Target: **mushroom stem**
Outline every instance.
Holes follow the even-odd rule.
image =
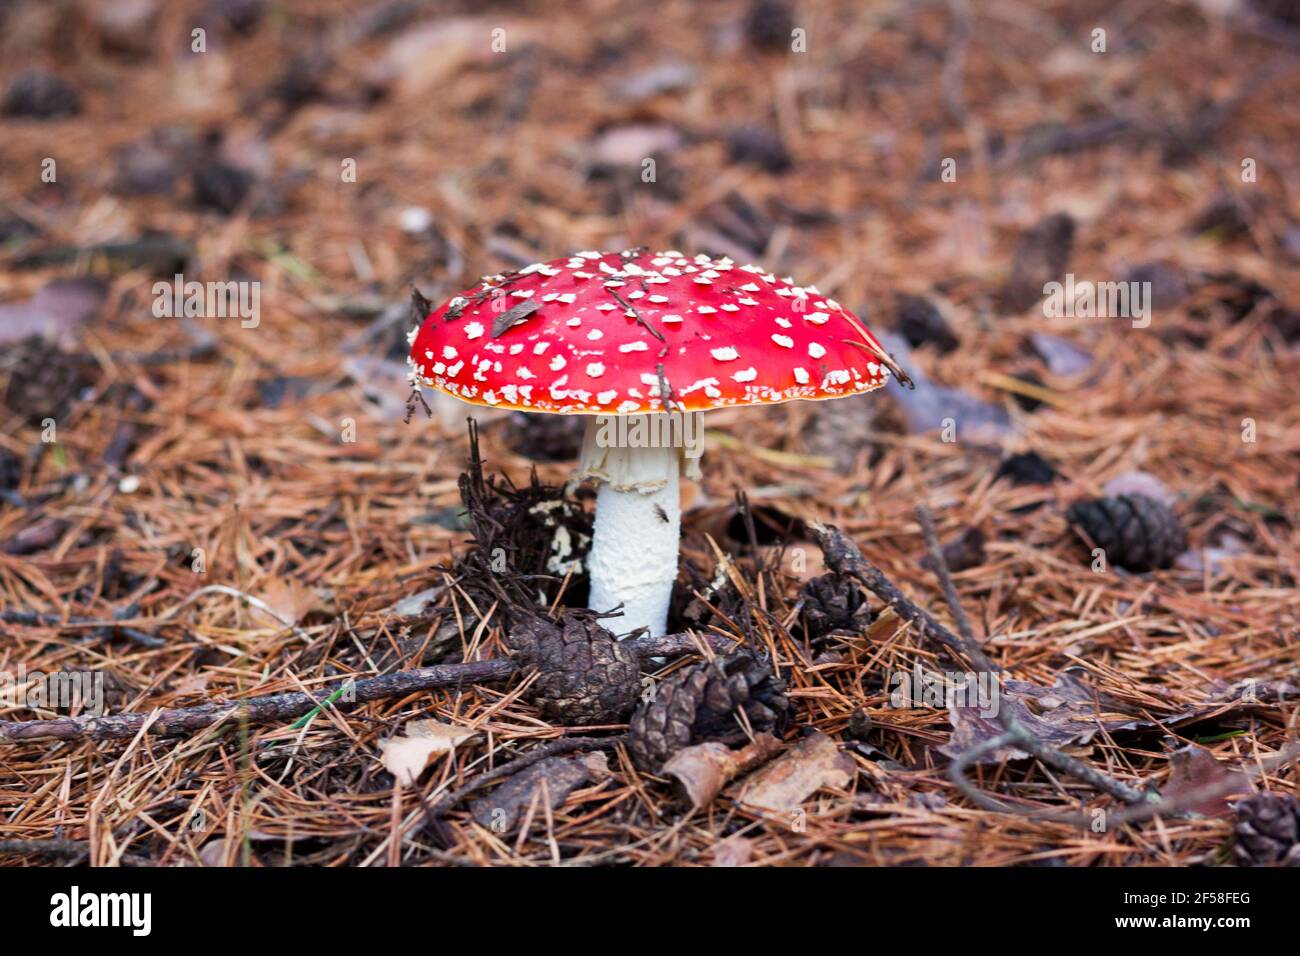
[[[603,613],[622,605],[621,616],[608,619],[605,625],[621,636],[643,627],[656,637],[666,633],[668,609],[677,572],[680,525],[679,477],[683,448],[695,449],[694,439],[698,434],[698,416],[661,415],[599,416],[590,419],[585,433],[579,476],[599,479],[591,550],[587,559],[590,583],[589,608]]]

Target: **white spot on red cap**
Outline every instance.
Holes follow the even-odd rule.
[[[733,380],[740,382],[747,382],[752,381],[757,378],[757,370],[752,366],[744,370],[738,371],[732,375]]]
[[[739,358],[739,353],[734,347],[721,347],[713,349],[710,352],[713,358],[719,361],[730,361]]]
[[[476,339],[482,336],[484,332],[484,327],[481,323],[475,322],[469,322],[465,327],[466,338],[470,340]]]
[[[818,343],[813,342],[808,344],[808,352],[811,357],[816,358],[822,358],[826,353],[825,347]]]

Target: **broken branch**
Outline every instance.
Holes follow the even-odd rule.
[[[220,724],[233,717],[254,725],[289,720],[310,712],[336,694],[334,706],[342,709],[352,705],[444,687],[508,680],[520,670],[520,665],[512,659],[495,659],[426,667],[333,684],[317,695],[304,692],[291,692],[149,712],[99,716],[81,716],[19,722],[0,722],[0,743],[23,743],[35,740],[95,740],[128,739],[146,729],[149,734],[164,736],[186,735]],[[628,641],[640,658],[676,656],[698,652],[701,639],[723,653],[737,646],[734,640],[718,635],[695,635],[685,633],[632,639]]]

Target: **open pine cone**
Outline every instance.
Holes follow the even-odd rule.
[[[1300,805],[1293,796],[1274,793],[1259,793],[1245,799],[1236,804],[1237,822],[1235,828],[1236,839],[1233,850],[1235,860],[1239,866],[1256,866],[1280,863],[1290,866],[1300,866]]]
[[[628,645],[618,642],[593,616],[576,612],[567,612],[560,626],[540,617],[518,624],[510,632],[507,643],[527,661],[539,668],[540,675],[535,686],[535,702],[547,718],[563,724],[620,722],[635,706],[639,689],[640,669],[638,657]]]
[[[783,728],[788,707],[784,684],[776,678],[767,662],[746,651],[738,651],[710,662],[703,662],[683,669],[661,683],[653,697],[639,706],[631,718],[629,750],[638,766],[654,772],[674,753],[686,746],[708,740],[735,741],[745,737],[739,717],[742,712],[752,731],[779,731]]]
[[[804,602],[804,615],[810,639],[816,639],[836,630],[858,631],[870,623],[872,615],[869,604],[864,594],[851,579],[831,572],[811,579],[804,584],[800,596]]]

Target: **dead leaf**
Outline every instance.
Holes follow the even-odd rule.
[[[1003,406],[993,404],[959,388],[937,384],[920,369],[912,358],[910,346],[902,336],[892,332],[880,331],[875,335],[878,341],[897,363],[907,369],[915,387],[911,389],[897,389],[888,393],[906,421],[910,433],[918,434],[943,429],[945,420],[961,421],[965,433],[974,442],[996,444],[1010,431],[1010,416]]]
[[[881,644],[890,640],[907,622],[899,616],[892,606],[886,605],[879,613],[867,630],[867,640],[873,644]]]
[[[1177,497],[1160,478],[1147,472],[1135,470],[1123,473],[1112,478],[1106,482],[1102,489],[1103,494],[1108,496],[1131,495],[1137,494],[1144,495],[1171,507],[1177,502]]]
[[[781,813],[793,810],[816,791],[824,787],[843,788],[849,784],[857,770],[852,758],[840,752],[834,740],[818,731],[801,739],[786,754],[770,765],[754,774],[747,782],[739,798],[740,803],[751,808]]]
[[[737,835],[733,835],[717,843],[714,848],[712,866],[717,867],[737,867],[747,865],[752,859],[754,842],[748,838]]]
[[[361,355],[346,357],[342,364],[343,369],[360,388],[367,401],[364,407],[368,414],[377,421],[393,423],[403,420],[406,416],[406,398],[410,391],[408,370],[404,364],[378,356]]]
[[[1171,757],[1172,772],[1169,779],[1161,790],[1161,796],[1167,800],[1180,801],[1202,787],[1233,784],[1234,788],[1231,792],[1210,798],[1190,799],[1183,805],[1186,810],[1206,816],[1221,817],[1233,814],[1229,801],[1251,790],[1248,776],[1239,770],[1219,761],[1205,748],[1194,744],[1173,753]]]
[[[683,142],[682,134],[676,127],[666,123],[636,123],[610,127],[593,138],[587,146],[586,153],[593,165],[601,167],[638,167],[645,157],[669,154],[679,148]]]
[[[319,594],[296,580],[283,578],[272,578],[263,584],[259,597],[272,611],[273,615],[254,607],[254,616],[264,622],[274,625],[283,626],[287,624],[296,625],[311,611],[319,607],[321,602]]]
[[[1023,727],[1049,746],[1057,747],[1089,743],[1097,733],[1148,729],[1157,726],[1153,720],[1124,713],[1122,703],[1100,694],[1069,672],[1062,672],[1051,688],[1029,682],[1005,679],[995,709],[1009,708]],[[953,731],[948,743],[938,749],[948,757],[956,757],[985,741],[1001,735],[1005,731],[996,713],[985,713],[978,702],[971,699],[968,706],[953,699],[948,706]],[[995,764],[1007,759],[1025,759],[1030,755],[1018,748],[1004,747],[981,755],[978,763]],[[1194,721],[1211,708],[1196,707],[1162,719],[1161,725],[1171,727]]]
[[[380,743],[382,761],[386,769],[401,783],[414,784],[436,755],[453,752],[455,746],[476,737],[479,731],[462,726],[447,724],[431,719],[411,721],[404,726],[405,735],[392,737]]]
[[[204,867],[221,867],[242,866],[245,862],[241,841],[222,836],[208,841],[198,850],[198,859]],[[247,857],[247,865],[259,868],[262,864],[255,854],[249,853]]]
[[[209,682],[209,675],[202,673],[192,673],[178,680],[172,691],[176,696],[187,696],[200,695],[206,692]]]
[[[762,733],[741,750],[733,750],[720,742],[708,742],[684,748],[672,756],[662,768],[662,774],[676,779],[681,792],[690,803],[693,810],[709,804],[726,784],[741,774],[767,761],[781,749],[781,742],[770,734]]]
[[[57,341],[65,346],[72,345],[81,326],[98,312],[107,292],[107,286],[102,280],[94,278],[54,279],[36,292],[30,299],[20,302],[0,303],[0,343],[18,341],[33,335]]]
[[[597,780],[609,774],[607,760],[602,751],[587,754],[548,757],[515,774],[489,794],[474,800],[469,807],[477,822],[499,834],[513,832],[534,801],[543,785],[551,809],[561,807],[572,791],[583,784]]]
[[[434,586],[403,598],[386,608],[380,613],[387,613],[397,617],[418,617],[424,614],[427,608],[438,601],[446,591],[445,586]]]
[[[378,87],[392,86],[395,98],[402,100],[425,96],[470,66],[490,65],[497,58],[492,49],[494,24],[482,19],[469,17],[450,17],[418,24],[396,37],[367,73],[368,82]],[[524,42],[519,27],[512,25],[508,28],[510,45],[518,47]]]
[[[634,101],[644,99],[663,93],[687,88],[694,83],[698,75],[698,70],[691,64],[677,59],[661,62],[616,80],[612,85],[612,90],[617,98]]]
[[[1071,377],[1083,374],[1093,366],[1095,360],[1091,353],[1070,341],[1061,337],[1035,331],[1031,336],[1031,342],[1036,352],[1047,363],[1048,371],[1054,376]]]

